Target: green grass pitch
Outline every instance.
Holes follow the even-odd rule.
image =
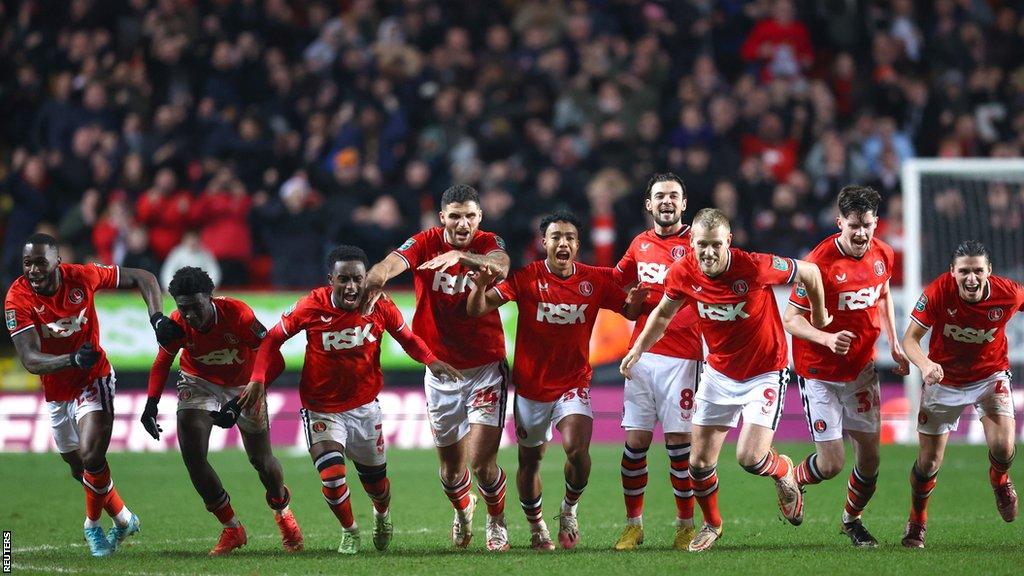
[[[712,551],[696,555],[671,549],[674,512],[664,447],[654,446],[648,455],[650,475],[645,514],[646,543],[637,552],[617,553],[610,549],[621,529],[624,514],[619,477],[619,446],[594,446],[592,478],[580,505],[582,541],[577,550],[540,554],[528,550],[528,532],[514,489],[510,484],[507,512],[513,551],[502,555],[484,551],[482,506],[475,520],[475,537],[469,551],[452,551],[448,537],[453,512],[438,485],[436,457],[431,451],[390,451],[389,458],[396,535],[387,553],[375,552],[370,541],[371,507],[358,482],[352,482],[354,509],[364,532],[362,553],[354,558],[336,555],[339,526],[321,497],[318,478],[307,456],[278,452],[293,494],[292,507],[306,536],[306,551],[292,556],[283,552],[258,479],[241,452],[213,454],[212,461],[232,496],[234,507],[249,534],[249,545],[227,558],[210,559],[205,555],[218,538],[219,526],[194,493],[178,454],[111,454],[110,460],[116,484],[125,501],[142,518],[142,532],[110,559],[92,559],[82,539],[83,496],[57,455],[0,455],[0,468],[7,492],[0,505],[0,528],[12,531],[14,574],[188,575],[217,574],[498,574],[513,573],[569,575],[678,573],[779,574],[1020,574],[1024,567],[1024,520],[1007,525],[998,516],[988,482],[986,450],[983,446],[950,446],[931,504],[926,550],[904,550],[899,544],[908,509],[908,470],[916,454],[913,447],[884,447],[880,485],[864,519],[881,544],[878,550],[855,550],[837,530],[849,466],[843,476],[807,490],[804,525],[794,528],[779,518],[772,481],[742,472],[728,446],[719,469],[725,533]],[[553,533],[558,525],[552,518],[562,495],[560,448],[552,446],[544,465],[545,513]],[[779,447],[798,461],[808,453],[811,444],[784,444]],[[514,477],[515,451],[505,449],[500,456],[501,465]]]

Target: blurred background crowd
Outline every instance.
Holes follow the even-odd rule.
[[[900,163],[910,156],[1019,156],[1024,142],[1024,23],[1021,2],[986,0],[882,1],[709,0],[441,1],[415,0],[41,0],[0,2],[0,228],[3,240],[1,279],[5,288],[20,272],[20,245],[33,230],[49,231],[61,239],[65,261],[99,261],[149,269],[165,278],[182,264],[202,264],[225,286],[306,288],[322,281],[321,256],[334,243],[358,243],[376,260],[417,230],[436,224],[439,194],[452,183],[469,183],[481,191],[485,228],[505,236],[515,266],[539,255],[536,222],[556,206],[575,209],[587,224],[584,261],[612,266],[634,234],[647,226],[642,209],[643,184],[652,172],[673,170],[686,181],[690,213],[714,205],[731,217],[738,246],[799,257],[834,230],[834,197],[844,183],[870,183],[885,197],[879,235],[900,249]],[[956,197],[938,207],[956,215]]]

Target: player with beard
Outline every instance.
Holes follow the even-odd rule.
[[[619,367],[627,379],[642,355],[661,337],[677,311],[685,305],[696,306],[700,330],[710,351],[697,393],[693,421],[693,442],[690,471],[695,495],[704,515],[704,523],[687,548],[695,552],[709,549],[722,534],[722,521],[717,502],[718,483],[716,469],[720,451],[729,430],[737,426],[741,414],[744,420],[736,448],[738,463],[750,473],[775,479],[780,511],[794,526],[802,522],[802,498],[790,457],[778,454],[771,444],[781,416],[788,379],[788,355],[785,337],[771,285],[801,281],[806,287],[811,304],[813,325],[824,328],[831,320],[824,305],[820,272],[814,264],[767,254],[752,253],[729,247],[732,240],[728,219],[716,209],[703,209],[693,218],[692,250],[669,269],[664,297],[649,317],[645,328]]]
[[[877,541],[863,525],[861,514],[875,491],[879,462],[881,425],[879,381],[874,361],[876,341],[884,327],[898,376],[909,373],[909,365],[897,338],[894,308],[888,284],[894,267],[894,252],[890,246],[874,237],[880,195],[870,187],[851,185],[840,190],[836,221],[840,231],[821,242],[805,259],[819,266],[822,274],[827,308],[834,319],[826,331],[815,329],[808,320],[810,309],[805,287],[800,284],[794,286],[784,318],[785,329],[793,335],[793,353],[801,396],[815,450],[796,469],[796,478],[801,487],[818,483],[838,475],[845,463],[843,433],[848,434],[854,446],[855,464],[848,481],[847,497],[840,527],[855,547],[877,547]]]
[[[424,381],[428,416],[440,460],[439,474],[442,486],[455,511],[451,531],[451,541],[456,548],[466,548],[471,540],[476,497],[472,492],[471,469],[489,511],[485,525],[486,548],[493,551],[509,550],[509,542],[504,516],[506,474],[497,464],[497,453],[504,425],[508,373],[502,324],[498,311],[493,311],[479,318],[470,318],[465,311],[471,273],[487,266],[504,278],[510,264],[502,238],[479,229],[482,215],[479,196],[475,189],[466,185],[454,185],[443,192],[439,216],[441,225],[415,234],[368,272],[362,305],[364,313],[370,311],[386,282],[412,268],[416,294],[416,307],[412,328],[441,359],[460,371],[465,378],[458,381],[438,380],[430,370],[425,372]]]
[[[69,464],[73,476],[84,485],[86,500],[85,538],[93,556],[110,556],[125,538],[139,531],[140,521],[124,504],[114,486],[106,456],[113,425],[115,374],[99,341],[100,332],[94,302],[94,293],[101,289],[137,288],[146,302],[151,322],[159,342],[166,343],[181,336],[181,330],[163,314],[160,287],[155,277],[148,271],[114,266],[65,264],[60,261],[56,239],[38,232],[27,239],[23,248],[23,275],[12,284],[5,298],[5,320],[20,360],[28,372],[40,375],[51,418],[52,434],[61,457]],[[114,526],[105,534],[100,523],[103,510],[114,519]]]
[[[367,258],[363,249],[342,245],[327,255],[328,285],[313,290],[282,315],[281,321],[271,329],[260,348],[249,386],[243,394],[240,405],[259,419],[265,407],[265,386],[270,380],[274,359],[284,342],[301,331],[306,331],[306,352],[299,388],[302,421],[308,450],[321,478],[323,496],[343,528],[338,553],[357,554],[360,548],[360,534],[353,516],[346,476],[346,457],[353,461],[364,488],[373,503],[375,524],[372,538],[375,548],[384,551],[392,540],[393,528],[390,512],[390,484],[386,474],[386,457],[381,412],[377,398],[384,385],[380,362],[381,340],[385,331],[393,337],[413,359],[424,364],[437,380],[457,380],[463,376],[448,364],[439,360],[419,337],[410,330],[397,306],[387,297],[379,299],[370,314],[361,313],[359,305],[365,289]]]
[[[695,394],[703,360],[702,342],[694,309],[688,306],[673,318],[664,335],[638,362],[630,372],[632,377],[625,380],[622,426],[627,433],[621,463],[621,478],[626,508],[626,526],[614,546],[616,550],[632,550],[642,543],[644,535],[642,517],[647,479],[647,451],[652,441],[655,424],[661,422],[671,467],[670,476],[676,506],[675,549],[686,549],[694,534],[694,497],[688,468],[691,445],[691,423]],[[645,309],[653,309],[661,299],[669,267],[690,250],[690,227],[681,221],[687,202],[685,187],[679,177],[671,173],[653,175],[646,186],[644,197],[645,210],[654,218],[654,228],[637,235],[616,267],[623,287],[639,286],[646,299]],[[643,314],[636,322],[630,344],[634,344],[646,324],[647,316]]]
[[[1008,473],[1015,454],[1015,414],[1005,326],[1015,314],[1024,309],[1024,285],[994,274],[987,249],[978,241],[964,241],[954,251],[949,270],[927,286],[914,308],[903,342],[907,356],[920,369],[924,382],[918,420],[919,452],[910,474],[912,505],[902,544],[912,548],[924,548],[929,497],[934,489],[950,431],[957,429],[961,412],[969,405],[973,405],[981,420],[989,450],[989,479],[995,494],[996,508],[1005,522],[1012,522],[1018,514],[1018,497]],[[920,340],[932,330],[927,355],[922,349]]]
[[[589,393],[592,370],[589,360],[590,341],[599,308],[614,310],[632,319],[638,315],[643,299],[634,288],[628,298],[617,283],[615,270],[576,263],[581,225],[573,214],[556,213],[543,219],[540,226],[547,258],[515,271],[505,280],[492,287],[498,272],[485,266],[475,275],[467,311],[474,318],[492,313],[509,301],[516,301],[518,308],[516,348],[512,379],[516,383],[515,414],[518,454],[517,486],[522,506],[530,524],[532,549],[551,550],[554,546],[543,518],[539,468],[553,425],[559,430],[565,455],[565,496],[560,505],[558,538],[563,548],[574,549],[580,538],[577,505],[589,478],[591,463],[589,451],[593,422]]]
[[[169,318],[184,329],[184,338],[160,346],[150,372],[147,403],[140,421],[155,440],[162,430],[157,422],[158,406],[173,361],[181,349],[180,374],[177,384],[177,438],[181,454],[193,484],[208,509],[222,524],[221,536],[209,555],[216,556],[228,554],[247,543],[245,528],[238,520],[231,505],[231,499],[208,460],[208,446],[212,425],[231,427],[237,422],[246,453],[266,490],[266,500],[281,534],[284,549],[290,553],[303,550],[303,537],[290,506],[290,493],[284,482],[281,464],[272,454],[267,421],[258,422],[248,414],[238,410],[238,397],[249,381],[257,351],[267,331],[249,306],[240,300],[224,297],[213,297],[214,283],[204,270],[194,267],[184,267],[176,271],[167,289],[178,307]],[[285,368],[282,356],[278,353],[272,357],[271,381]]]

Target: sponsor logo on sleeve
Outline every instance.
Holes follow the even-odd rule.
[[[772,267],[778,270],[783,271],[789,271],[789,264],[788,260],[777,256],[772,256]]]
[[[807,293],[805,285],[802,282],[797,284],[796,289],[796,296],[800,298],[807,298]]]
[[[506,250],[506,244],[504,240],[501,236],[495,235],[495,241],[498,247],[502,250]],[[411,246],[412,239],[406,242]],[[404,246],[402,249],[405,250]]]
[[[254,320],[250,327],[250,329],[257,338],[261,340],[265,338],[267,334],[267,330],[265,326],[258,320]]]
[[[289,317],[294,311],[297,305],[297,303],[293,303],[288,309],[286,309],[282,316],[285,317]]]
[[[405,241],[398,249],[400,251],[405,251],[409,249],[417,242],[411,237]]]
[[[7,328],[12,331],[16,329],[17,325],[16,318],[16,312],[13,310],[5,310],[5,317]]]
[[[922,294],[919,299],[915,305],[915,309],[919,312],[924,312],[928,303],[928,299],[926,295]]]

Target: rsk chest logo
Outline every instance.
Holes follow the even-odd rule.
[[[451,275],[441,271],[436,271],[434,277],[432,288],[435,291],[439,291],[449,295],[453,295],[465,292],[468,288],[470,278],[465,274]]]
[[[880,297],[884,284],[879,284],[873,287],[867,287],[854,291],[838,292],[838,310],[861,310],[870,308],[874,306]]]
[[[658,284],[664,284],[668,270],[668,266],[659,263],[637,262],[638,279],[642,282]]]
[[[589,305],[585,304],[558,304],[538,302],[536,321],[558,325],[582,324],[586,323],[585,311]]]
[[[64,318],[46,324],[42,335],[47,338],[64,338],[69,337],[82,330],[82,328],[87,322],[86,310],[84,307],[77,316]]]
[[[368,322],[365,326],[349,328],[340,331],[328,332],[322,333],[322,341],[324,350],[328,351],[333,350],[341,350],[350,349],[362,345],[367,342],[376,342],[377,338],[371,332],[373,324]]]
[[[709,304],[702,302],[697,303],[698,312],[701,318],[716,321],[734,321],[749,318],[749,314],[743,311],[746,301],[733,304]]]

